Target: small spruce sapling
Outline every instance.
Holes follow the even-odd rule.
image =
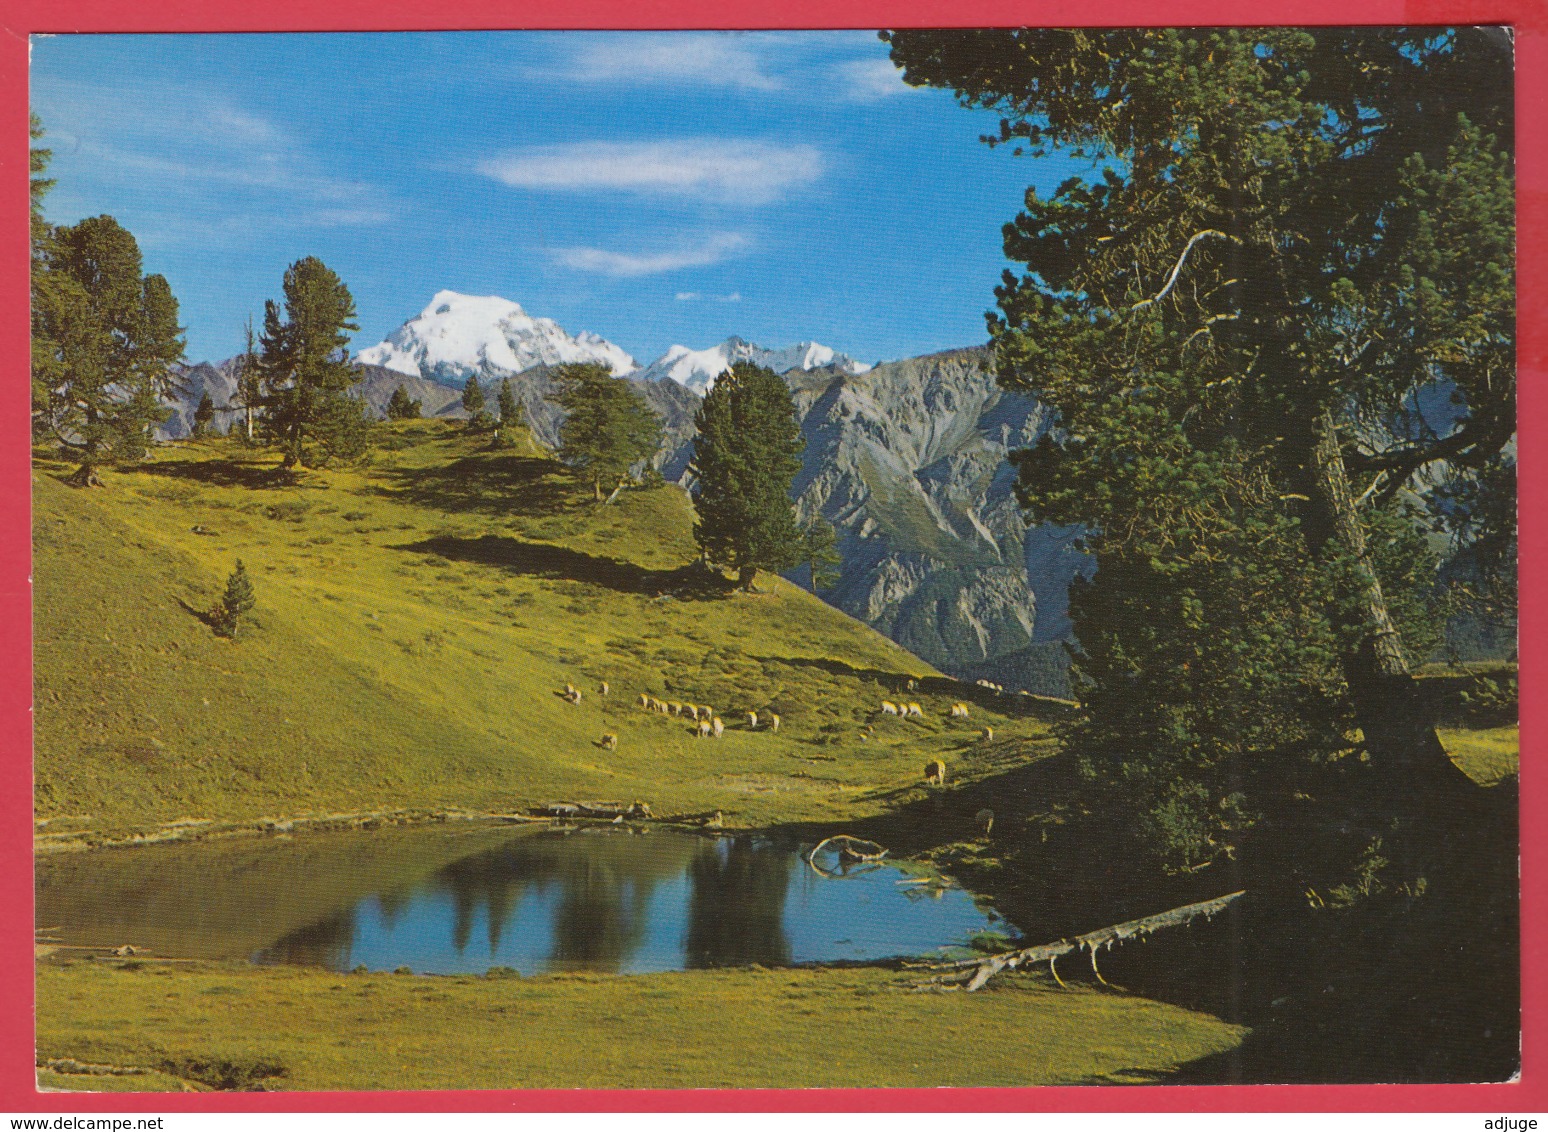
[[[235,568],[228,578],[223,596],[211,611],[211,619],[217,635],[235,638],[241,621],[255,605],[255,598],[251,581],[242,562],[237,560]]]

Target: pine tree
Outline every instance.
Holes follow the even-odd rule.
[[[261,411],[264,398],[262,366],[252,322],[250,317],[246,322],[244,351],[235,359],[235,397],[229,408],[242,410],[243,416],[243,440],[251,445],[256,440],[255,425],[256,414]]]
[[[360,457],[369,443],[369,421],[364,402],[349,393],[361,378],[349,359],[347,331],[356,330],[354,301],[343,281],[316,257],[308,257],[293,263],[284,275],[284,305],[266,301],[259,365],[264,388],[262,430],[266,439],[281,448],[284,468]]]
[[[625,380],[613,377],[606,366],[591,364],[573,364],[559,367],[555,374],[556,400],[568,414],[561,428],[559,458],[592,484],[596,501],[611,503],[628,481],[631,470],[654,455],[660,440],[660,421]],[[604,484],[611,490],[604,495]]]
[[[422,402],[409,397],[404,386],[400,384],[395,389],[389,400],[386,410],[386,415],[389,420],[418,419],[422,412]]]
[[[519,423],[519,407],[508,378],[503,377],[498,394],[498,400],[499,422],[502,427],[509,427]]]
[[[205,391],[202,395],[194,414],[191,436],[195,438],[203,438],[211,434],[215,407],[209,392]]]
[[[1058,149],[1092,158],[1101,174],[1026,197],[1026,210],[1005,228],[1005,253],[1027,271],[1005,275],[991,322],[1000,384],[1039,395],[1060,423],[1018,459],[1022,497],[1035,519],[1083,526],[1100,570],[1072,599],[1090,708],[1080,746],[1108,781],[1150,781],[1151,812],[1183,841],[1226,847],[1239,821],[1220,807],[1225,781],[1305,773],[1358,736],[1394,813],[1464,785],[1438,741],[1408,666],[1424,656],[1426,561],[1403,499],[1422,472],[1456,483],[1450,499],[1466,498],[1469,484],[1512,484],[1515,393],[1510,60],[1489,29],[1326,29],[1014,30],[887,33],[907,82],[951,87],[966,105],[998,111],[1002,141],[1042,154]],[[1477,514],[1513,549],[1514,519],[1492,504]],[[1453,395],[1449,423],[1419,417],[1418,402]]]
[[[831,589],[842,577],[841,568],[843,559],[837,548],[836,531],[831,523],[820,515],[813,518],[802,531],[801,563],[809,568],[812,593],[821,589]]]
[[[53,245],[53,230],[44,217],[42,205],[43,199],[56,183],[43,175],[53,154],[51,150],[34,144],[29,150],[31,335],[32,350],[31,383],[32,430],[35,439],[47,434],[51,391],[63,383],[63,370],[59,343],[52,338],[47,311],[59,301],[48,293],[54,285],[54,275],[49,270],[49,260]],[[44,128],[36,113],[30,116],[30,138],[35,142],[44,136]]]
[[[255,597],[251,581],[241,560],[237,560],[233,571],[228,577],[223,596],[209,614],[216,631],[219,635],[235,638],[241,622],[255,605]]]
[[[49,231],[42,248],[36,250],[33,302],[33,380],[35,433],[51,433],[67,453],[81,462],[74,483],[96,485],[102,462],[138,460],[147,452],[150,430],[171,415],[163,399],[179,391],[178,366],[185,353],[176,300],[162,275],[143,275],[141,255],[134,237],[108,215]]]
[[[803,562],[804,542],[788,492],[799,469],[804,445],[788,386],[769,369],[740,362],[712,386],[696,416],[697,435],[690,471],[697,479],[693,495],[698,516],[693,533],[707,563],[736,569],[740,586],[752,591],[758,569],[783,571]]]
[[[470,374],[466,381],[461,399],[462,406],[469,413],[468,428],[473,429],[486,427],[489,422],[485,411],[486,398],[475,374]]]

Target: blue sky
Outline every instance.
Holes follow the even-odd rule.
[[[702,349],[734,333],[772,348],[811,338],[870,362],[984,341],[984,313],[1003,267],[999,227],[1017,213],[1028,183],[1048,190],[1076,170],[1060,160],[1032,161],[979,143],[996,119],[960,108],[947,92],[907,89],[872,32],[714,33],[464,33],[58,36],[33,40],[32,96],[54,153],[46,215],[57,224],[108,212],[138,236],[148,270],[166,274],[182,306],[191,360],[220,360],[241,348],[243,321],[279,294],[284,267],[307,254],[319,256],[349,284],[360,314],[356,350],[374,344],[444,290],[505,296],[575,332],[593,330],[648,363],[674,343]]]

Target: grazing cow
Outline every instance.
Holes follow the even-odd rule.
[[[701,718],[698,722],[695,731],[696,738],[703,738],[710,737],[712,732],[712,726],[709,718]]]
[[[922,706],[916,702],[909,702],[905,708],[904,714],[908,717],[919,718],[923,718]]]
[[[898,706],[890,701],[883,700],[881,704],[881,712],[885,715],[900,715],[900,710]]]
[[[780,726],[780,716],[771,712],[772,713],[768,713],[769,726],[771,731],[777,733]]]
[[[567,685],[565,691],[562,696],[563,699],[573,704],[578,704],[581,700],[581,695],[580,691],[571,685]]]
[[[724,724],[720,717],[716,716],[711,720],[711,725],[713,736],[718,739],[722,736],[724,729]]]
[[[756,730],[758,725],[758,717],[756,711],[750,711],[746,713],[747,725],[749,730]]]
[[[982,834],[986,839],[990,836],[994,819],[994,813],[991,809],[986,808],[979,810],[975,817],[975,823],[982,828]]]
[[[642,710],[649,710],[651,696],[645,693],[640,693],[639,698],[640,706]]]
[[[912,692],[917,690],[918,682],[916,678],[908,678],[905,691]]]
[[[612,751],[616,750],[618,745],[618,736],[613,733],[604,733],[601,740],[601,745],[604,749]]]
[[[669,704],[664,701],[656,700],[653,705],[655,710],[661,714],[669,714]]]
[[[682,715],[683,711],[683,706],[681,702],[674,701],[670,701],[667,705],[670,714],[676,716]]]
[[[699,710],[697,706],[690,703],[684,705],[684,713],[697,722],[700,715]]]
[[[723,815],[721,811],[717,809],[711,817],[705,820],[705,826],[709,828],[721,828],[723,825]]]
[[[607,696],[610,689],[609,683],[604,680],[599,683],[597,691],[600,696]]]
[[[981,733],[981,739],[986,742],[994,740],[994,733],[992,727],[985,727]]]
[[[943,786],[946,775],[946,770],[943,760],[936,759],[925,763],[924,774],[927,782],[935,786]]]
[[[566,683],[564,690],[564,695],[567,697],[577,694],[577,690],[572,684]]]
[[[950,711],[951,718],[967,718],[971,715],[967,704],[959,702],[952,705]]]

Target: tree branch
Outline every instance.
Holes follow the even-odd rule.
[[[1130,307],[1131,312],[1159,303],[1173,288],[1190,252],[1199,241],[1209,236],[1238,242],[1236,238],[1214,229],[1206,229],[1197,233],[1188,240],[1177,260],[1163,288],[1153,297],[1141,300]]]

